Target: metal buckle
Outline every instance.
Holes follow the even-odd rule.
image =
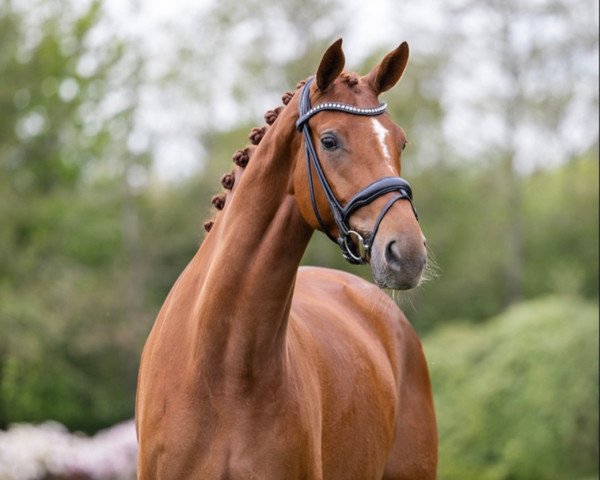
[[[353,263],[362,264],[367,262],[369,253],[369,249],[367,245],[365,245],[364,239],[357,231],[349,230],[346,234],[344,238],[345,255],[347,259]],[[353,251],[353,247],[358,249],[358,257]],[[352,244],[350,246],[348,242],[350,238]],[[351,238],[355,236],[355,240]]]

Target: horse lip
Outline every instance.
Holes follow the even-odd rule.
[[[387,288],[395,290],[409,290],[414,288],[418,286],[420,282],[420,275],[416,281],[390,281],[389,282],[387,278],[383,283],[376,282],[380,288]]]

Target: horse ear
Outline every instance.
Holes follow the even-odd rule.
[[[386,55],[379,65],[372,69],[370,73],[366,77],[367,82],[371,85],[377,95],[388,90],[398,82],[402,75],[408,62],[409,52],[409,48],[407,42],[403,42],[398,48]]]
[[[345,56],[342,49],[342,39],[340,38],[329,47],[323,56],[317,71],[316,79],[319,90],[325,91],[341,73],[345,64]]]

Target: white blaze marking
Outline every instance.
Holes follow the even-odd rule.
[[[389,169],[394,173],[392,165],[392,158],[389,151],[388,147],[386,143],[386,137],[388,136],[389,132],[377,119],[373,118],[371,120],[374,133],[376,134],[380,144],[383,156],[384,156]]]

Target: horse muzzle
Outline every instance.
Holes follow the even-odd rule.
[[[371,256],[371,266],[375,283],[381,288],[387,288],[399,290],[407,290],[417,287],[420,283],[427,265],[427,250],[424,238],[418,235],[398,235],[393,238],[382,234],[373,245]]]

